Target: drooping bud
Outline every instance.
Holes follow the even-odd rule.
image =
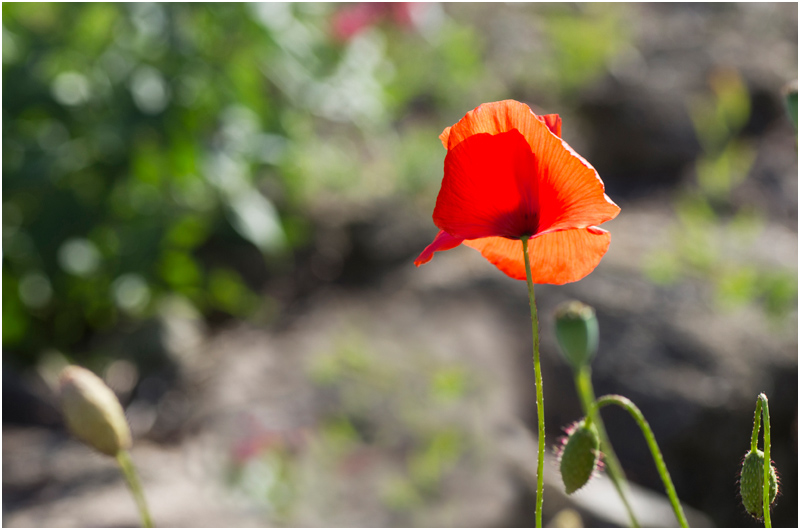
[[[61,404],[67,426],[75,436],[101,452],[114,457],[121,450],[131,447],[131,432],[122,408],[115,394],[100,378],[90,371],[81,367],[72,365],[65,368],[61,373],[59,380]]]
[[[575,423],[567,429],[567,436],[560,451],[559,460],[560,470],[566,493],[570,494],[584,486],[599,468],[600,464],[600,442],[598,432],[593,424],[587,426],[585,418]]]
[[[597,350],[599,339],[599,328],[594,309],[589,306],[577,301],[564,302],[556,309],[555,318],[555,331],[560,350],[569,363],[577,370],[591,362]]]
[[[763,477],[764,455],[762,451],[758,450],[752,451],[751,449],[746,455],[743,462],[740,480],[740,492],[743,504],[746,510],[755,518],[759,520],[763,518]],[[769,479],[769,502],[771,506],[778,492],[778,482],[775,468],[771,464]]]

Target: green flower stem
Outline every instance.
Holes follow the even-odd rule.
[[[661,478],[665,486],[666,491],[676,516],[682,528],[688,528],[688,524],[686,520],[685,515],[678,499],[675,489],[652,430],[639,409],[628,399],[622,396],[616,395],[608,395],[600,398],[592,408],[592,415],[597,414],[598,410],[604,406],[613,404],[621,407],[628,411],[638,424],[646,440]]]
[[[625,494],[627,483],[624,472],[610,442],[601,417],[593,406],[596,400],[591,378],[591,368],[585,365],[575,372],[575,382],[581,401],[583,410],[591,422],[595,422],[601,441],[601,450],[608,469],[608,475],[616,489],[625,507],[630,519],[632,527],[639,528],[639,524]]]
[[[117,461],[128,484],[138,508],[143,528],[154,528],[153,523],[149,513],[148,509],[141,485],[138,479],[131,457],[127,450],[120,450],[116,456]]]
[[[761,422],[762,405],[761,396],[765,394],[760,394],[757,400],[754,417],[754,424],[751,439],[751,451],[754,452],[758,450],[758,436],[760,432]]]
[[[522,236],[523,256],[526,269],[526,276],[531,313],[533,344],[533,360],[534,364],[538,422],[538,452],[537,475],[537,486],[535,516],[537,528],[542,528],[543,484],[545,441],[545,434],[542,377],[539,354],[539,344],[538,321],[528,250],[528,236]]]
[[[756,419],[758,419],[759,405],[761,405],[761,411],[763,415],[764,433],[764,464],[763,487],[762,491],[763,499],[763,513],[765,528],[772,528],[771,524],[770,507],[770,480],[771,454],[771,442],[769,412],[767,396],[761,393],[757,402],[756,409]],[[754,437],[757,443],[758,434],[756,430]]]

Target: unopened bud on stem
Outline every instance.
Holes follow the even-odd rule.
[[[567,435],[559,452],[559,466],[566,493],[570,494],[584,486],[598,470],[600,465],[600,442],[598,433],[594,424],[589,425],[585,419],[577,422],[567,429]]]
[[[763,471],[764,467],[764,453],[759,450],[751,451],[746,454],[743,462],[740,480],[740,491],[743,504],[746,510],[755,518],[760,520],[764,517],[763,507],[764,475]],[[769,481],[769,501],[770,505],[773,503],[778,491],[778,484],[777,475],[774,466],[770,466]]]
[[[74,435],[104,454],[115,456],[121,450],[128,449],[131,445],[131,432],[122,408],[114,392],[95,374],[84,368],[72,365],[65,368],[59,377],[61,402],[66,424]]]
[[[577,301],[572,301],[561,304],[556,310],[555,317],[555,330],[560,350],[569,363],[577,370],[591,363],[597,349],[599,340],[599,328],[594,309],[589,306]]]

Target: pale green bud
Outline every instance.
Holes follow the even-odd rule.
[[[589,306],[577,301],[570,301],[562,304],[556,309],[555,318],[555,331],[560,350],[563,355],[576,370],[586,365],[590,364],[597,350],[599,339],[599,328],[594,309]]]
[[[66,424],[75,436],[101,452],[115,457],[120,450],[128,449],[132,444],[130,429],[119,401],[114,393],[100,378],[90,371],[78,366],[72,365],[65,368],[61,373],[59,380],[61,404]]]

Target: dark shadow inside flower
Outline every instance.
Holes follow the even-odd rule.
[[[519,131],[513,130],[498,134],[477,134],[462,141],[449,152],[445,160],[445,173],[448,185],[442,186],[433,215],[435,224],[455,237],[470,239],[495,236],[517,239],[524,235],[533,235],[539,231],[539,209],[537,171],[537,161],[527,141]]]

